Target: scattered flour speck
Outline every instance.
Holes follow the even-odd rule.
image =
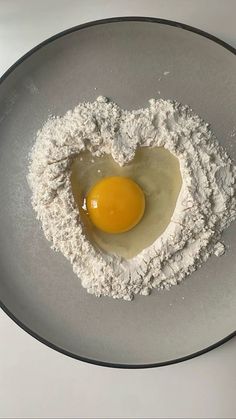
[[[222,256],[225,252],[225,247],[223,243],[219,242],[214,246],[214,252],[215,256],[220,257],[218,256]]]

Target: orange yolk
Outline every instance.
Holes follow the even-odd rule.
[[[128,231],[138,224],[143,216],[145,208],[145,197],[142,190],[132,179],[118,176],[106,177],[99,181],[92,187],[87,196],[86,201],[87,210],[92,223],[101,230],[108,233],[120,233]]]

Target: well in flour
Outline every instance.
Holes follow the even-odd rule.
[[[103,97],[99,97],[94,103],[80,103],[73,111],[69,111],[62,117],[50,118],[37,134],[36,142],[31,154],[28,179],[32,192],[32,204],[42,225],[46,238],[52,242],[53,249],[60,251],[71,262],[74,271],[88,292],[97,296],[105,295],[130,300],[136,294],[148,295],[153,288],[167,288],[178,283],[195,270],[214,253],[219,256],[223,251],[219,242],[222,232],[236,217],[235,183],[236,179],[236,169],[228,156],[216,140],[208,125],[187,106],[171,101],[150,99],[148,108],[131,111],[125,111]],[[172,218],[164,233],[153,243],[129,260],[104,252],[92,244],[86,236],[72,192],[70,177],[72,161],[85,151],[90,151],[95,158],[109,153],[120,166],[132,161],[138,147],[164,147],[179,159],[182,178],[182,186]]]

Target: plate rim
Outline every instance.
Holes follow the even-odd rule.
[[[31,49],[17,60],[17,61],[4,72],[0,79],[0,86],[15,69],[38,50],[58,39],[71,33],[87,28],[103,24],[122,22],[138,22],[155,23],[172,26],[198,34],[200,36],[207,38],[223,47],[235,55],[236,55],[236,48],[217,37],[202,30],[186,24],[171,20],[153,17],[135,16],[121,16],[96,20],[77,25],[62,31],[46,39]],[[18,319],[4,303],[0,298],[0,307],[20,328],[40,342],[52,349],[58,352],[80,361],[99,366],[126,369],[137,369],[158,367],[170,365],[192,359],[208,352],[220,346],[236,336],[236,330],[211,345],[191,354],[182,357],[161,362],[144,364],[131,364],[108,362],[98,360],[81,356],[66,350],[57,345],[54,344],[35,332]]]

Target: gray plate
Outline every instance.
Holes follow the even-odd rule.
[[[236,156],[235,138],[232,134],[235,124],[236,92],[236,61],[233,48],[214,38],[197,30],[172,22],[152,19],[132,18],[123,18],[97,22],[74,28],[52,38],[30,52],[5,74],[0,87],[0,247],[0,264],[1,270],[0,291],[3,309],[19,324],[34,336],[52,347],[77,358],[112,366],[134,367],[173,362],[206,350],[232,335],[235,330],[236,308],[235,250],[236,222],[226,233],[224,238],[229,247],[226,255],[221,258],[213,257],[186,281],[167,292],[154,292],[148,297],[136,297],[133,302],[117,301],[107,298],[98,299],[88,294],[77,280],[68,261],[60,254],[54,253],[44,237],[30,204],[30,192],[26,181],[27,165],[27,156],[34,142],[36,132],[50,114],[63,114],[79,102],[93,100],[100,94],[108,96],[122,107],[129,109],[145,107],[149,98],[159,96],[174,99],[192,106],[197,113],[210,122],[220,142],[232,157]]]

